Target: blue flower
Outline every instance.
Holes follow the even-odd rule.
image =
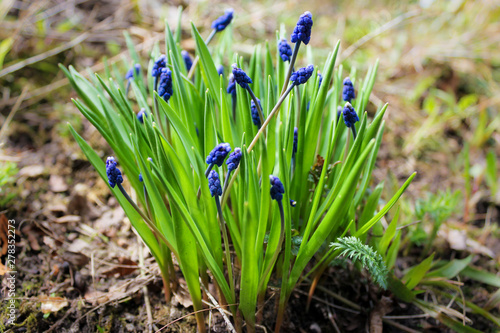
[[[343,110],[342,106],[338,106],[337,111],[337,122],[338,122],[340,118],[340,114],[341,115]]]
[[[160,76],[162,69],[166,67],[166,56],[164,55],[160,55],[156,61],[154,63],[152,70],[152,76],[155,77],[156,77]]]
[[[141,109],[137,115],[137,119],[142,123],[144,123],[144,117],[147,117],[147,113],[146,113],[144,108],[141,108]]]
[[[279,178],[272,175],[270,175],[270,179],[271,187],[270,192],[271,198],[275,200],[280,201],[283,199],[284,189],[284,187],[282,183]]]
[[[233,73],[231,74],[229,78],[229,80],[227,88],[227,93],[229,93],[233,95],[234,96],[236,96],[236,84]]]
[[[279,42],[278,47],[280,55],[280,56],[284,62],[289,61],[290,61],[290,57],[292,56],[292,49],[290,45],[288,44],[286,39],[284,38]]]
[[[224,67],[223,65],[219,65],[217,68],[217,72],[219,76],[222,75],[224,75]]]
[[[143,182],[142,172],[141,174],[140,172],[139,177],[139,181],[142,182]]]
[[[234,79],[242,88],[247,89],[250,87],[247,85],[253,83],[252,79],[241,69],[235,66],[237,65],[235,64],[232,65],[233,69],[232,71],[234,78]]]
[[[233,18],[234,10],[232,9],[226,9],[225,14],[219,17],[215,20],[213,22],[211,26],[214,29],[218,32],[223,31],[231,22]]]
[[[228,174],[232,171],[236,169],[239,165],[240,161],[242,157],[241,149],[238,147],[234,149],[234,151],[229,156],[226,162],[226,163],[228,167]]]
[[[294,129],[293,146],[293,153],[294,155],[297,151],[298,137],[298,129],[296,126]]]
[[[111,156],[107,158],[106,163],[106,173],[108,178],[108,182],[111,187],[113,188],[117,185],[115,184],[120,184],[123,182],[123,178],[120,170],[116,167],[117,165],[115,158]]]
[[[129,80],[134,78],[134,69],[135,69],[136,76],[139,76],[140,74],[141,65],[140,64],[136,64],[133,66],[135,67],[128,70],[125,77],[126,80]]]
[[[306,45],[309,43],[311,34],[311,29],[313,25],[312,14],[308,11],[301,15],[293,32],[290,37],[291,37],[291,42],[294,43],[301,41]]]
[[[226,157],[229,153],[231,150],[229,143],[220,143],[210,152],[206,159],[206,163],[210,165],[211,164],[215,164],[220,167],[221,167]]]
[[[346,77],[343,82],[343,87],[342,96],[343,100],[347,102],[351,102],[354,98],[355,100],[355,91],[352,83],[349,77]]]
[[[323,77],[319,72],[318,74],[319,80],[318,85],[318,89],[320,88],[322,83]]]
[[[162,68],[160,76],[158,91],[158,93],[164,100],[168,102],[168,101],[173,94],[172,77],[172,73],[170,69],[166,67]]]
[[[185,63],[185,65],[188,72],[191,69],[193,62],[191,58],[189,53],[187,51],[183,50],[182,50],[181,54]]]
[[[260,128],[261,124],[261,119],[260,121],[259,113],[254,101],[252,99],[251,102],[251,114],[254,125],[255,125]],[[259,99],[257,99],[260,107],[262,111],[262,106]]]
[[[347,102],[343,110],[343,115],[344,121],[346,126],[350,128],[351,127],[358,121],[359,121],[359,118],[355,110],[349,102]]]
[[[290,200],[290,205],[293,207],[295,207],[297,202],[291,199]]]
[[[314,71],[314,67],[313,65],[309,65],[306,67],[301,68],[295,72],[293,72],[290,78],[290,80],[294,82],[295,85],[298,85],[306,83],[307,81],[312,75]]]
[[[213,198],[216,194],[218,196],[222,195],[222,189],[218,173],[214,170],[211,170],[211,171],[208,176],[208,182],[211,195]]]

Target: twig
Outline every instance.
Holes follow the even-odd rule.
[[[216,307],[214,308],[217,308],[222,316],[227,326],[228,331],[233,332],[231,333],[236,333],[236,332],[233,326],[230,321],[225,312],[220,310],[220,307],[218,303],[215,299],[210,293],[207,289],[205,285],[202,283],[201,282],[201,277],[200,280],[200,284],[205,292],[212,302],[213,303],[212,305]]]

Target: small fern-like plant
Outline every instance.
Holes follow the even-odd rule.
[[[370,274],[377,284],[384,289],[387,289],[387,282],[388,270],[381,255],[368,245],[363,244],[361,240],[353,236],[343,237],[337,239],[337,242],[331,244],[331,246],[337,250],[343,251],[338,256],[346,256],[354,262],[359,261],[362,265]]]

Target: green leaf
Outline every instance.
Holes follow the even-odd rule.
[[[462,271],[469,265],[472,260],[473,256],[471,255],[463,259],[456,259],[449,262],[445,265],[437,269],[430,272],[426,275],[426,278],[437,277],[443,277],[448,279],[452,279]]]
[[[406,287],[411,290],[418,285],[418,284],[423,278],[427,272],[431,267],[434,256],[434,253],[419,264],[411,268],[405,275],[402,280],[406,282]]]

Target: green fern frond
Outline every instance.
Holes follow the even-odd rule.
[[[331,247],[342,250],[339,256],[345,256],[349,258],[353,261],[359,261],[362,265],[367,270],[378,285],[384,289],[387,289],[387,280],[388,270],[381,255],[371,247],[362,243],[358,238],[352,236],[350,237],[342,237],[337,239],[337,242],[331,244]]]

